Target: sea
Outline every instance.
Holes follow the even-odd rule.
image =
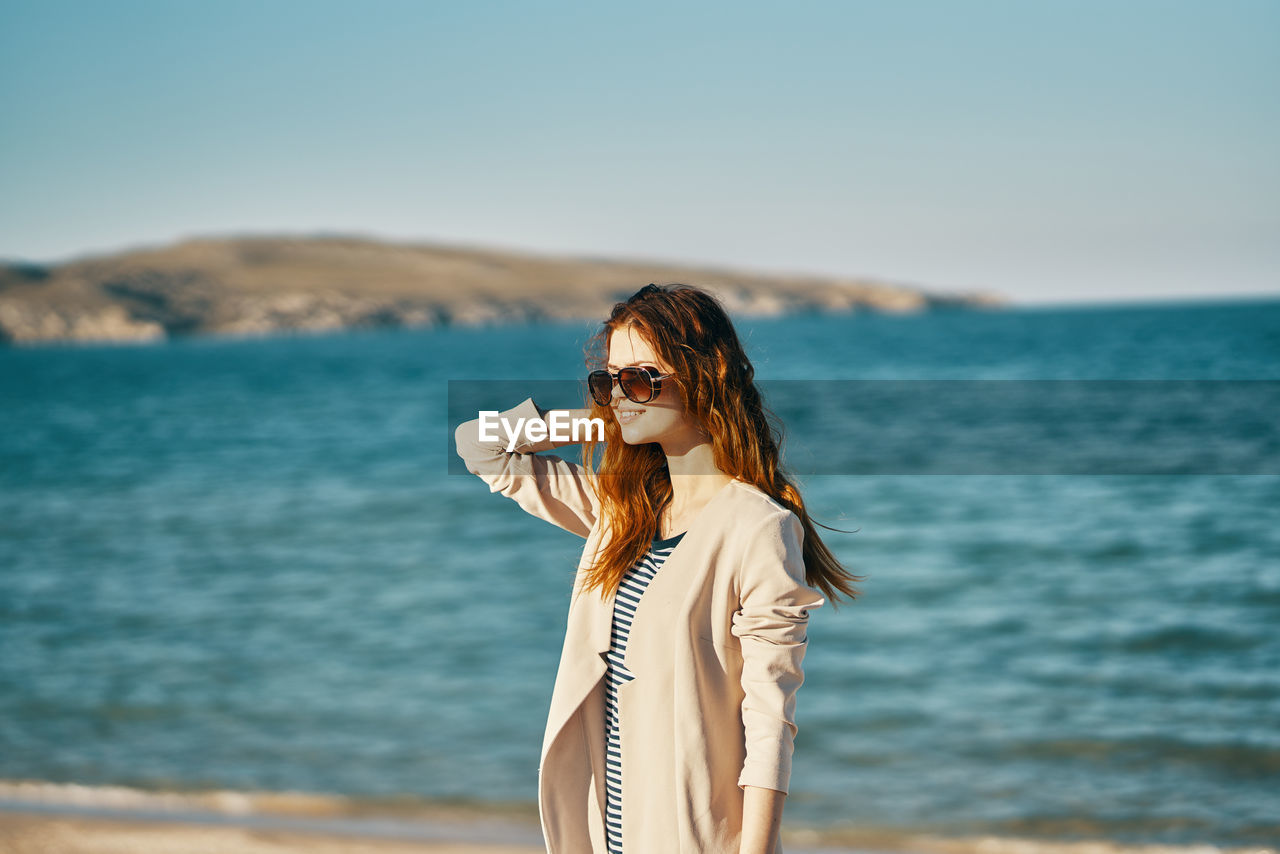
[[[858,599],[829,603],[811,614],[786,825],[814,840],[890,850],[929,838],[1257,848],[1280,842],[1280,298],[734,319],[757,379],[795,448],[812,438],[820,452],[792,473],[825,544],[860,581]],[[501,411],[522,401],[524,382],[542,407],[570,407],[594,324],[577,321],[506,326],[187,338],[152,345],[57,345],[0,349],[0,808],[37,794],[47,809],[95,802],[92,792],[145,792],[157,798],[233,792],[265,804],[287,792],[365,810],[456,807],[536,818],[537,765],[581,538],[530,515],[459,466],[451,445],[461,393]],[[1000,406],[1011,389],[1023,403],[1060,389],[1106,396],[1108,408]],[[1103,455],[1072,456],[1087,434]],[[1010,455],[973,455],[994,440]]]

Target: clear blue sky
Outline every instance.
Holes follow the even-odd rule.
[[[741,268],[870,276],[944,290],[990,287],[1029,302],[1280,292],[1280,2],[1086,2],[574,3],[221,0],[214,2],[0,2],[0,258],[47,261],[200,235],[337,232],[569,254],[700,262]]]

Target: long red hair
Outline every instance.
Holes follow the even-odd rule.
[[[675,373],[663,382],[679,386],[689,415],[710,435],[715,466],[732,477],[752,484],[798,515],[804,530],[803,549],[807,585],[822,591],[834,608],[840,593],[854,601],[860,593],[852,584],[864,578],[847,572],[818,536],[800,493],[780,468],[779,457],[782,429],[769,423],[777,418],[766,408],[754,381],[754,370],[722,305],[712,294],[690,285],[648,285],[626,301],[617,303],[599,331],[587,342],[586,358],[590,370],[605,368],[612,333],[631,324]],[[599,440],[584,441],[582,459],[600,499],[603,517],[612,533],[587,573],[583,589],[600,589],[602,597],[616,591],[625,572],[649,550],[658,518],[673,495],[665,455],[659,443],[629,445],[624,442],[612,408],[590,401],[591,415],[605,421],[604,451],[599,469],[593,463]]]

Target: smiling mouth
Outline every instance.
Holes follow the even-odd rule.
[[[629,423],[643,414],[644,410],[619,410],[614,414],[620,424],[625,424]]]

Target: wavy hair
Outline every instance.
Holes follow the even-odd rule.
[[[751,484],[797,514],[803,527],[803,554],[807,585],[820,589],[835,608],[839,592],[854,601],[860,593],[852,584],[865,578],[847,572],[818,536],[798,489],[780,468],[779,449],[784,431],[770,422],[778,420],[766,407],[754,380],[754,369],[723,306],[712,294],[690,285],[649,285],[615,306],[601,328],[587,343],[586,357],[589,370],[605,368],[611,334],[625,326],[632,325],[675,373],[663,383],[673,382],[680,388],[688,414],[710,436],[715,466],[729,475]],[[613,534],[586,573],[584,590],[600,589],[603,596],[617,589],[625,572],[647,553],[660,515],[673,493],[664,452],[658,443],[630,445],[623,441],[612,407],[588,399],[592,418],[601,418],[606,426],[602,461],[597,471],[593,463],[600,441],[591,439],[583,443],[582,459],[601,501],[602,513]]]

